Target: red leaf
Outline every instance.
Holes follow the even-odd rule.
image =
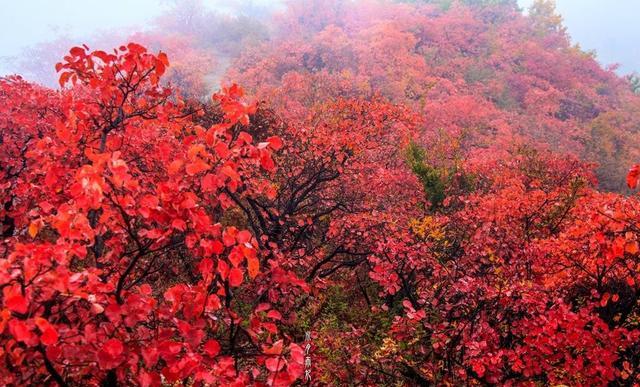
[[[159,358],[159,354],[157,348],[153,345],[150,345],[142,347],[141,352],[143,358],[146,365],[151,368],[152,367],[158,362]]]
[[[252,235],[248,230],[243,230],[239,232],[238,233],[236,237],[239,244],[242,244],[247,243],[251,241]]]
[[[98,50],[93,52],[92,51],[92,55],[100,59],[102,62],[107,63],[111,60],[112,57],[110,55],[103,51]]]
[[[170,65],[169,62],[168,58],[165,52],[160,52],[157,57],[164,65],[168,67]]]
[[[269,310],[271,307],[272,306],[268,303],[261,303],[255,308],[254,312],[258,312],[265,311]]]
[[[67,72],[65,72],[61,74],[59,78],[59,83],[60,87],[64,87],[64,86],[67,82],[72,74],[73,73]]]
[[[106,341],[98,352],[97,357],[98,363],[101,369],[112,369],[116,367],[124,360],[122,356],[124,349],[123,343],[117,339],[113,338]]]
[[[220,351],[220,344],[215,340],[210,340],[206,342],[204,346],[204,350],[209,356],[214,357],[218,355]]]
[[[182,167],[185,161],[177,159],[179,160],[175,160],[169,164],[167,170],[170,175],[173,175],[177,173]]]
[[[172,227],[177,230],[181,231],[185,231],[186,227],[187,226],[185,221],[181,219],[174,219],[172,222]]]
[[[212,174],[206,174],[202,179],[201,184],[202,190],[205,192],[214,192],[218,187],[218,180],[216,176]]]
[[[275,164],[269,153],[263,152],[260,157],[260,161],[262,168],[268,171],[270,171],[274,170],[275,166]]]
[[[184,209],[192,209],[196,207],[197,205],[196,201],[195,200],[196,197],[193,195],[187,195],[187,197],[181,202],[180,207]]]
[[[237,287],[241,285],[243,281],[243,274],[244,274],[242,270],[238,268],[232,268],[229,274],[229,282],[230,286],[235,287]]]
[[[20,320],[14,320],[9,321],[8,326],[9,324],[9,329],[11,333],[15,338],[18,341],[26,342],[30,340],[32,334],[30,330],[24,321]]]
[[[221,174],[222,173],[228,177],[233,181],[239,181],[240,177],[236,170],[232,168],[233,167],[226,165],[228,166],[224,166],[221,170]]]
[[[217,268],[218,272],[223,280],[228,278],[229,272],[229,266],[225,261],[220,259],[219,261],[218,259],[218,266]]]
[[[267,313],[267,317],[276,320],[281,320],[282,318],[282,317],[281,313],[277,311],[272,309]]]
[[[278,355],[282,353],[283,345],[283,340],[278,340],[269,348],[265,348],[264,347],[263,352],[268,355]]]
[[[192,176],[210,169],[210,167],[207,163],[200,159],[197,159],[196,161],[187,165],[186,169],[187,175]]]
[[[609,293],[604,293],[604,294],[601,299],[600,303],[601,307],[605,307],[609,301],[610,295]]]
[[[217,255],[223,253],[224,249],[224,245],[218,240],[216,240],[211,243],[212,252]]]
[[[108,339],[103,345],[102,350],[104,351],[111,356],[116,357],[123,353],[124,348],[123,344],[120,340],[116,339]]]
[[[120,321],[122,315],[122,311],[120,305],[113,303],[114,304],[110,304],[105,308],[104,312],[105,314],[109,319],[109,320],[113,322],[117,322]]]
[[[219,142],[221,143],[216,144],[215,149],[216,153],[221,159],[225,159],[229,157],[230,153],[229,149],[225,143]]]
[[[165,358],[169,358],[181,352],[182,350],[182,344],[178,342],[170,340],[166,340],[158,344],[158,350],[161,356]]]
[[[228,247],[232,246],[236,244],[236,238],[237,230],[236,228],[232,226],[225,229],[223,233],[223,241],[224,245]]]
[[[283,146],[283,142],[282,141],[279,137],[275,136],[271,137],[270,137],[266,140],[268,141],[272,149],[277,150],[278,150]]]
[[[629,171],[626,179],[628,187],[631,189],[635,189],[636,188],[638,184],[638,180],[640,176],[640,165],[634,165]]]
[[[198,269],[202,276],[205,277],[211,273],[213,269],[213,261],[209,258],[205,258],[201,260],[201,261],[198,265]]]
[[[17,294],[5,299],[5,306],[11,310],[15,312],[23,314],[27,312],[28,308],[28,304],[26,299],[21,295]]]
[[[19,286],[12,286],[4,288],[3,292],[4,298],[4,303],[7,308],[14,312],[23,314],[27,312],[28,308],[28,303],[26,299],[20,292]]]
[[[141,54],[146,52],[147,51],[145,47],[139,44],[131,42],[131,43],[128,44],[127,47],[130,52],[134,54]]]
[[[36,325],[42,333],[40,338],[42,343],[46,346],[56,344],[58,341],[58,334],[55,328],[45,319],[39,317],[35,319]]]
[[[238,140],[243,142],[249,144],[253,141],[253,139],[251,135],[245,132],[240,132],[240,133],[238,136]]]
[[[147,372],[144,370],[140,370],[138,377],[138,381],[141,387],[153,387],[162,385],[162,381],[159,374],[155,372]]]
[[[72,47],[69,52],[70,52],[71,55],[76,56],[84,56],[85,54],[85,50],[81,47],[79,47],[75,46],[77,47]]]
[[[304,350],[298,345],[294,343],[291,343],[289,347],[290,353],[291,361],[298,364],[303,364],[304,362]]]
[[[267,331],[273,334],[276,334],[278,330],[276,325],[274,323],[268,322],[264,322],[263,324],[262,322],[262,327]]]
[[[243,262],[244,256],[242,253],[241,247],[237,246],[235,246],[231,251],[229,254],[228,258],[231,263],[232,263],[233,267],[239,267],[242,262]]]
[[[271,357],[271,358],[266,359],[265,364],[268,370],[272,372],[276,372],[282,370],[284,366],[285,360],[280,357]]]
[[[53,328],[49,328],[45,330],[44,330],[41,336],[41,342],[45,345],[52,345],[57,343],[59,338],[58,335],[57,331]]]
[[[473,362],[472,367],[473,371],[480,377],[483,377],[485,373],[486,369],[485,366],[479,361],[477,360]]]

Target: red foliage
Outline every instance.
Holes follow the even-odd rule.
[[[605,187],[618,188],[638,149],[638,140],[629,134],[640,102],[625,83],[571,45],[546,1],[539,1],[529,17],[519,14],[511,1],[461,1],[451,3],[345,2],[339,0],[290,6],[272,40],[245,51],[229,72],[262,100],[253,103],[233,82],[202,103],[204,69],[191,60],[211,61],[178,39],[148,38],[155,44],[185,48],[173,70],[166,53],[153,54],[134,42],[108,53],[75,46],[58,66],[61,89],[53,92],[15,77],[0,79],[0,195],[3,238],[0,245],[0,381],[4,384],[114,385],[290,385],[303,382],[307,353],[302,343],[310,341],[313,382],[320,385],[377,384],[422,385],[599,385],[640,383],[640,365],[640,198],[598,191],[598,176]],[[640,170],[634,165],[627,175],[628,188],[636,188]]]
[[[220,224],[230,205],[228,195],[243,190],[242,196],[260,194],[259,180],[247,178],[262,168],[272,171],[271,151],[282,146],[277,137],[258,144],[244,131],[256,106],[243,101],[242,92],[236,85],[215,96],[223,119],[207,128],[195,124],[194,117],[202,113],[170,101],[171,91],[158,85],[168,63],[165,54],[152,55],[141,46],[132,43],[111,53],[75,47],[58,67],[62,92],[51,94],[12,78],[2,81],[12,108],[3,113],[3,128],[21,124],[22,131],[3,133],[3,216],[11,228],[4,231],[1,285],[3,289],[3,362],[8,365],[1,377],[4,384],[40,384],[48,377],[60,383],[94,384],[112,377],[128,384],[159,385],[162,376],[168,382],[191,376],[197,381],[239,383],[273,377],[261,347],[281,338],[276,327],[251,311],[235,311],[239,297],[262,299],[258,290],[248,290],[251,282],[274,271],[295,280],[293,275],[260,261],[267,251],[258,250],[258,243],[249,232]],[[285,370],[277,380],[300,376],[299,359],[289,357],[293,344],[277,356]],[[241,353],[254,361],[241,367],[231,358]],[[25,105],[17,115],[15,107],[31,102],[37,106]]]

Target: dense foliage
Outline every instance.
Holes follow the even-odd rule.
[[[570,43],[550,1],[539,0],[525,17],[511,0],[417,1],[413,2],[312,0],[291,4],[266,37],[241,45],[246,36],[268,34],[258,27],[238,33],[233,44],[198,42],[193,31],[170,35],[140,34],[140,41],[164,47],[176,61],[133,42],[108,52],[75,46],[57,67],[60,89],[52,90],[13,76],[0,79],[0,362],[0,382],[4,385],[288,385],[305,383],[304,372],[311,360],[311,385],[639,385],[640,373],[640,198],[622,194],[639,183],[639,98],[633,78],[620,78]],[[226,78],[241,83],[249,95],[232,81],[205,101],[201,98],[217,54],[224,51],[230,66]],[[179,30],[181,13],[162,22]]]

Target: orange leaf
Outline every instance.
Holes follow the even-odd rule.
[[[210,166],[202,160],[198,158],[198,160],[194,162],[187,165],[186,169],[186,173],[191,176],[195,175],[201,172],[208,170]]]
[[[33,238],[35,238],[38,233],[40,229],[40,226],[39,222],[32,222],[29,226],[28,231],[29,235]]]
[[[256,257],[252,257],[247,258],[248,273],[251,279],[255,278],[259,272],[259,261]]]
[[[269,355],[278,355],[282,353],[283,347],[283,340],[279,340],[274,343],[272,347],[268,348],[263,348],[263,353]]]
[[[221,171],[224,175],[228,176],[231,180],[235,181],[239,181],[240,179],[240,177],[236,170],[232,168],[233,167],[227,165],[222,168]]]
[[[640,249],[637,241],[634,241],[627,243],[625,247],[626,252],[630,254],[637,254]]]
[[[73,73],[67,72],[65,72],[61,74],[59,78],[59,83],[60,87],[64,87],[64,86],[67,82],[72,74]]]
[[[167,56],[166,53],[162,52],[160,52],[157,57],[167,68],[169,65],[169,61]]]

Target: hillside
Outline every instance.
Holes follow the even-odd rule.
[[[395,103],[407,106],[424,120],[424,133],[426,137],[441,129],[464,145],[465,150],[496,145],[499,150],[520,142],[564,153],[570,153],[586,161],[596,163],[600,186],[606,190],[623,191],[626,171],[637,157],[640,100],[627,81],[600,67],[593,57],[572,45],[550,2],[539,2],[528,17],[522,16],[514,1],[431,1],[393,4],[374,2],[315,2],[289,10],[271,41],[245,53],[231,69],[229,78],[241,83],[259,96],[270,96],[276,88],[277,102],[290,111],[299,103],[302,110],[336,97],[369,98],[376,93]]]

